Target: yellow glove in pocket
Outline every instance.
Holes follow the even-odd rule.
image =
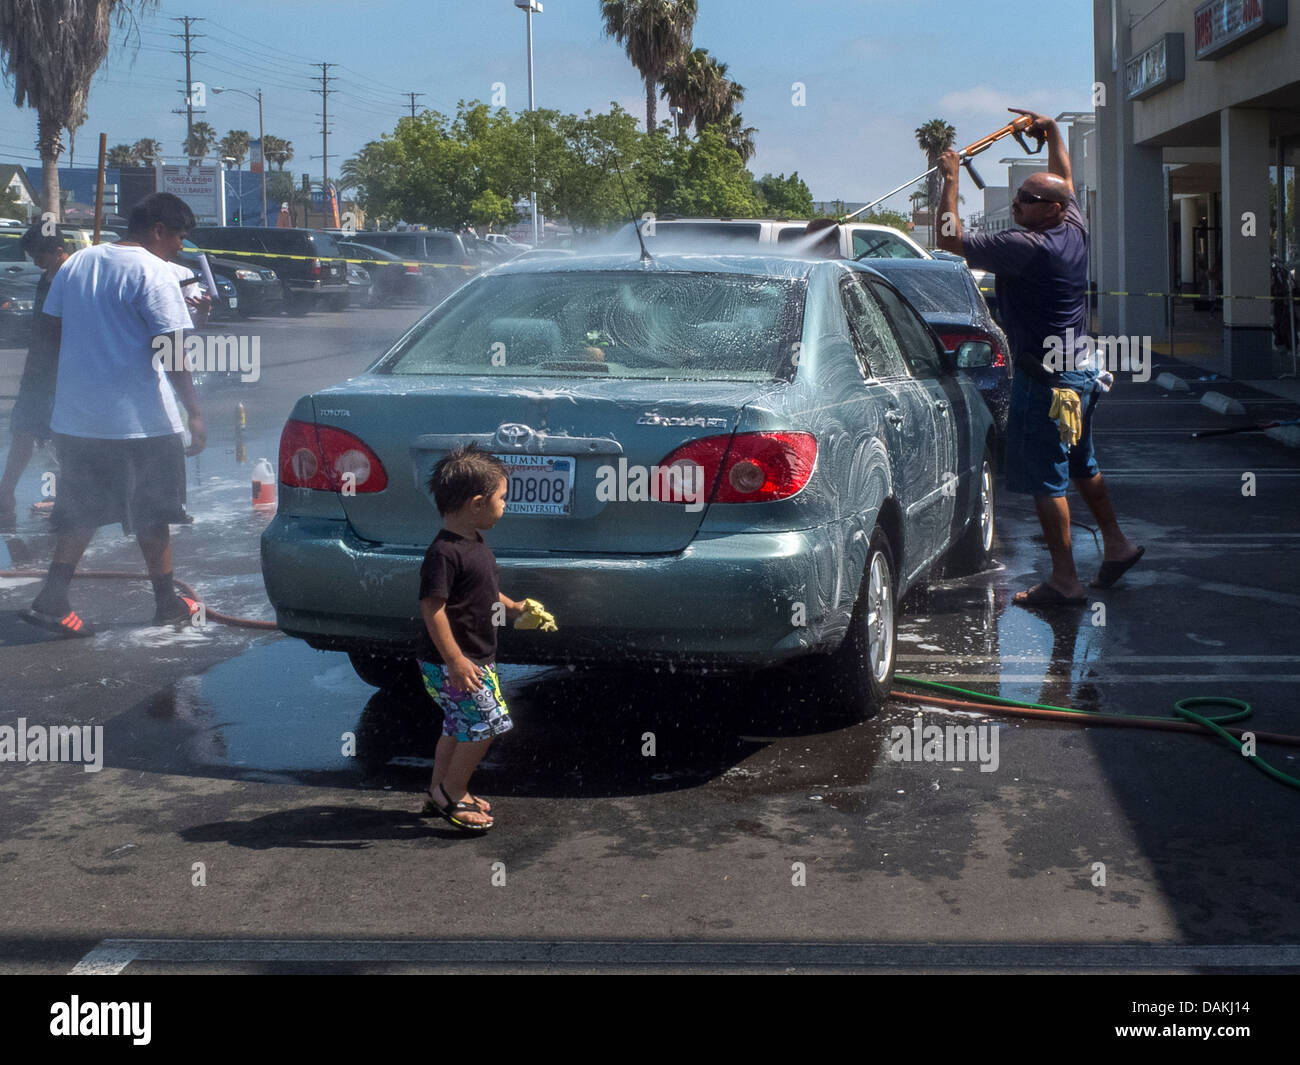
[[[1082,433],[1082,406],[1080,396],[1070,388],[1053,389],[1052,401],[1048,416],[1057,421],[1061,442],[1071,447],[1078,443]]]
[[[515,629],[526,630],[535,629],[544,632],[557,632],[558,628],[552,615],[546,611],[542,603],[534,599],[529,598],[524,601],[524,611],[514,623]]]

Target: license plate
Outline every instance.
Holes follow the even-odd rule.
[[[505,514],[546,515],[567,515],[571,513],[576,460],[572,457],[507,454],[496,455],[506,465],[510,476],[505,510]]]
[[[238,304],[238,298],[232,296],[229,300],[229,306],[233,309],[237,308]]]

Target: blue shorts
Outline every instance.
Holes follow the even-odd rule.
[[[476,691],[468,692],[453,685],[449,678],[449,670],[444,664],[418,661],[426,691],[444,713],[443,735],[452,737],[462,742],[478,742],[503,734],[514,727],[501,691],[495,665],[491,664],[481,667],[484,686]]]
[[[1093,414],[1101,391],[1094,371],[1071,371],[1057,375],[1059,387],[1069,387],[1080,395],[1082,410],[1082,432],[1079,440],[1072,448],[1061,442],[1057,422],[1048,416],[1052,400],[1052,387],[1038,382],[1025,372],[1017,371],[1013,380],[1007,424],[1004,470],[1007,491],[1031,495],[1060,497],[1065,495],[1069,479],[1093,477],[1100,472],[1093,451],[1091,431]]]

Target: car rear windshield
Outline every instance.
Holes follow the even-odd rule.
[[[958,270],[938,270],[896,269],[882,272],[903,294],[917,311],[924,315],[932,313],[969,314],[973,312],[974,306],[968,283]]]
[[[10,233],[0,233],[0,261],[11,262],[26,262],[27,258],[21,246],[22,231]]]
[[[550,271],[486,276],[467,285],[425,320],[374,368],[380,373],[409,374],[587,377],[618,376],[645,379],[775,379],[791,375],[790,353],[801,331],[804,284],[801,280],[717,273]]]
[[[885,231],[855,230],[853,234],[853,247],[852,254],[854,258],[885,258],[918,259],[925,258],[915,248],[900,236]]]
[[[334,237],[328,233],[320,232],[314,232],[310,234],[309,240],[314,246],[315,253],[318,257],[327,258],[341,258],[342,254]]]

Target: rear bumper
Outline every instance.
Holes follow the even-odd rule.
[[[339,280],[313,280],[284,278],[283,282],[285,289],[293,296],[342,294],[348,292],[348,283],[346,278]]]
[[[499,556],[501,589],[513,599],[538,598],[557,619],[558,633],[500,631],[500,658],[517,663],[652,661],[725,666],[765,665],[836,646],[849,618],[835,616],[832,607],[808,601],[815,589],[827,587],[828,566],[843,555],[831,548],[832,526],[794,532],[737,534],[697,540],[679,554],[646,556]],[[319,647],[345,649],[369,646],[399,652],[413,650],[418,631],[418,572],[425,550],[381,548],[354,537],[345,521],[278,516],[261,538],[263,578],[281,630]]]

